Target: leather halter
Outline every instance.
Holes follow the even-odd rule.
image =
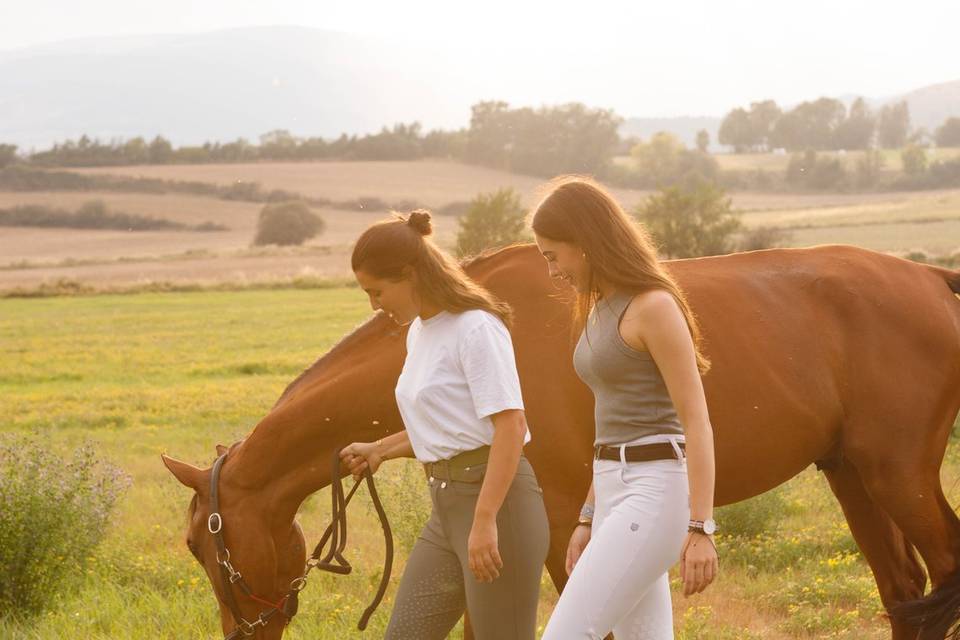
[[[346,507],[364,478],[384,532],[385,544],[384,569],[378,590],[371,603],[364,612],[358,624],[358,630],[364,630],[371,616],[384,596],[391,574],[393,554],[393,538],[387,517],[377,492],[369,468],[365,469],[363,477],[357,481],[345,498],[341,480],[339,449],[333,451],[331,482],[332,492],[332,520],[307,562],[303,574],[291,581],[289,592],[276,603],[256,595],[230,561],[230,554],[223,537],[223,520],[220,514],[218,485],[220,473],[227,456],[227,452],[217,458],[212,469],[210,491],[210,512],[207,523],[208,531],[213,535],[216,546],[216,556],[221,578],[221,591],[237,627],[225,636],[225,640],[233,640],[242,636],[254,636],[257,626],[265,626],[272,617],[279,613],[288,625],[297,612],[299,592],[305,587],[308,575],[313,568],[344,575],[351,573],[352,567],[342,554],[345,548],[347,530]],[[249,599],[268,605],[253,622],[246,620],[243,616],[233,589],[234,585]],[[324,556],[324,548],[329,539],[330,547]]]

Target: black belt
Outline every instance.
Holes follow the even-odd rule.
[[[638,462],[671,459],[676,459],[677,455],[673,445],[669,443],[653,443],[645,445],[628,446],[624,448],[624,458],[626,462]],[[621,447],[617,446],[597,445],[594,452],[594,459],[621,461]],[[685,453],[685,443],[678,443],[681,452]]]

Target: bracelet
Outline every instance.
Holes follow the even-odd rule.
[[[577,521],[577,526],[585,526],[593,528],[592,527],[592,521],[591,519],[583,518],[582,517]]]
[[[595,506],[588,503],[585,503],[582,507],[580,513],[580,519],[587,519],[592,521],[595,511]]]

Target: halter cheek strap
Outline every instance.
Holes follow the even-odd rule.
[[[384,569],[377,592],[358,623],[358,629],[362,631],[384,596],[391,574],[393,555],[393,539],[387,516],[375,487],[372,475],[368,467],[345,498],[340,473],[340,449],[334,449],[332,461],[331,486],[332,490],[331,521],[307,562],[303,574],[291,582],[290,590],[280,601],[275,603],[253,593],[241,574],[230,562],[230,554],[223,537],[223,521],[219,507],[218,481],[227,453],[217,457],[212,469],[210,491],[210,513],[206,524],[216,544],[216,557],[221,578],[220,585],[224,600],[238,627],[225,636],[225,640],[234,640],[241,636],[254,636],[257,626],[265,626],[271,617],[280,612],[287,625],[297,612],[299,592],[306,586],[307,577],[313,568],[344,575],[351,573],[352,567],[343,555],[346,544],[347,527],[346,508],[361,483],[365,480],[383,530],[385,542],[385,554]],[[246,597],[270,607],[260,613],[256,620],[250,622],[243,617],[233,589],[235,584]],[[323,550],[329,540],[331,546],[324,556]]]

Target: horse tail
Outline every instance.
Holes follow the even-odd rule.
[[[924,267],[935,275],[941,278],[954,294],[960,294],[960,270],[952,270],[942,267],[933,265],[925,264]]]
[[[960,640],[960,570],[957,570],[944,581],[925,596],[918,599],[897,604],[889,612],[892,617],[911,623],[920,629],[918,640]],[[954,294],[960,294],[960,271],[953,271],[940,267],[928,266],[931,270],[942,277],[947,285]],[[960,541],[955,541],[955,546],[960,546]]]

